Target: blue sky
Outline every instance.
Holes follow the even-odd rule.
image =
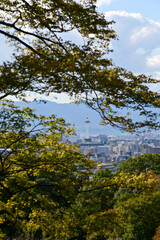
[[[107,20],[115,20],[116,22],[113,26],[113,28],[119,36],[119,41],[111,41],[111,47],[114,51],[110,55],[115,65],[126,68],[128,70],[130,70],[136,74],[140,74],[143,73],[160,79],[160,12],[160,0],[98,0],[97,5],[99,12],[104,12]],[[8,52],[4,46],[6,46],[3,41],[2,37],[0,36],[1,45],[0,46],[0,51],[1,55],[0,60],[4,60],[8,58]],[[49,99],[53,101],[62,102],[69,102],[68,98],[63,94],[57,96],[58,98],[56,101],[54,93]],[[160,87],[156,86],[156,90],[160,90]]]
[[[134,12],[136,13],[140,13],[144,16],[143,17],[152,19],[158,21],[160,21],[160,16],[159,12],[160,8],[160,1],[158,0],[109,0],[102,0],[98,1],[100,5],[99,7],[100,11],[118,11],[116,10],[122,11],[126,11],[130,13]]]
[[[154,20],[158,21],[160,20],[159,11],[158,11],[160,8],[160,1],[158,0],[139,0],[141,1],[133,0],[125,1],[127,0],[123,1],[124,5],[123,3],[123,7],[125,10],[125,4],[128,2],[130,2],[130,6],[126,8],[126,11],[132,12],[134,10],[136,12],[140,12],[144,17],[153,19]]]
[[[111,56],[115,64],[123,67],[127,69],[132,71],[137,74],[142,73],[156,77],[160,78],[160,16],[159,12],[160,8],[160,0],[100,0],[98,2],[99,11],[104,12],[107,20],[115,20],[116,22],[113,27],[117,33],[119,37],[119,41],[112,42],[112,47],[114,52]]]

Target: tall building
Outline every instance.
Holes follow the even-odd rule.
[[[90,122],[87,115],[85,122],[86,124],[86,136],[85,141],[90,141],[91,139],[89,137],[89,124]]]

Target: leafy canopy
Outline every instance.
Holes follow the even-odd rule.
[[[134,173],[139,174],[142,172],[146,172],[151,171],[156,174],[160,174],[160,156],[159,154],[155,154],[147,153],[149,154],[140,155],[134,158],[130,158],[120,164],[117,171],[118,173],[123,172]]]
[[[0,125],[1,129],[0,136],[0,223],[0,239],[9,239],[15,237],[21,237],[25,239],[49,239],[42,237],[49,236],[55,237],[58,226],[58,222],[61,222],[63,214],[66,210],[73,202],[78,193],[80,186],[87,182],[94,166],[93,161],[82,155],[79,148],[71,144],[63,143],[61,140],[62,134],[72,134],[73,130],[63,119],[57,118],[53,115],[48,117],[38,116],[30,108],[25,108],[21,109],[15,106],[10,102],[2,102],[0,112]],[[48,223],[46,219],[51,222],[47,228]]]
[[[127,72],[125,69],[114,66],[111,59],[107,59],[107,55],[110,51],[109,46],[111,40],[116,38],[116,34],[112,28],[113,21],[110,22],[106,21],[104,15],[99,13],[96,8],[96,0],[75,1],[61,0],[57,1],[47,0],[2,0],[0,3],[0,33],[7,38],[9,44],[14,46],[12,61],[4,62],[0,67],[0,94],[1,100],[7,96],[14,95],[24,97],[26,91],[29,91],[48,94],[52,92],[61,93],[67,93],[71,96],[74,96],[78,102],[84,102],[90,107],[96,110],[100,114],[103,124],[110,124],[114,126],[118,126],[125,130],[132,130],[146,126],[153,128],[158,128],[160,123],[156,120],[157,114],[150,111],[148,107],[160,107],[159,94],[150,90],[150,85],[159,81],[143,75],[136,76],[131,72]],[[128,110],[138,110],[141,115],[146,117],[144,121],[138,121],[133,122],[127,112]],[[80,42],[71,41],[76,35]],[[121,114],[122,108],[126,109],[126,114]]]
[[[110,239],[125,239],[136,240],[143,239],[150,240],[154,234],[156,229],[159,225],[159,220],[160,208],[159,203],[160,199],[159,186],[159,180],[150,173],[142,173],[138,175],[128,173],[124,173],[104,177],[105,173],[99,176],[99,181],[97,181],[97,177],[92,179],[88,184],[83,186],[76,198],[70,209],[64,214],[64,218],[61,224],[60,234],[63,236],[62,225],[66,231],[66,239],[82,239],[87,240]]]
[[[41,116],[37,116],[34,111],[28,108],[21,108],[17,107],[11,102],[2,101],[0,112],[0,181],[0,239],[38,239],[54,239],[58,240],[63,239],[71,240],[76,239],[92,240],[105,239],[113,239],[120,238],[130,240],[146,239],[148,240],[155,235],[155,231],[160,224],[159,220],[160,208],[159,177],[155,173],[139,171],[136,174],[132,172],[121,172],[114,175],[107,169],[99,172],[90,178],[93,174],[94,164],[87,156],[82,155],[79,148],[69,143],[63,143],[61,140],[63,134],[73,134],[73,129],[63,119],[57,118],[53,115],[47,117]],[[146,162],[153,164],[154,168],[158,170],[158,157],[154,163],[153,158],[157,156],[152,155],[152,161],[146,160]]]

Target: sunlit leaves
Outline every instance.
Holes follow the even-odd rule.
[[[28,108],[21,109],[15,106],[10,102],[4,102],[1,109],[1,117],[6,119],[8,125],[4,128],[2,123],[3,130],[1,134],[0,144],[2,148],[0,155],[0,192],[1,210],[0,228],[5,236],[23,236],[24,233],[30,239],[31,236],[44,236],[49,234],[53,237],[56,233],[56,224],[54,220],[58,217],[58,222],[63,217],[63,213],[67,207],[71,205],[77,195],[77,192],[83,182],[88,181],[89,176],[92,172],[94,165],[91,160],[81,154],[80,149],[70,143],[66,144],[60,141],[62,134],[72,134],[73,132],[69,125],[63,119],[59,119],[52,115],[48,117],[41,116],[37,116],[33,111]],[[51,219],[52,227],[46,222],[46,216]]]
[[[159,98],[159,94],[150,90],[150,86],[159,83],[159,81],[143,74],[136,76],[131,72],[115,66],[112,61],[106,54],[110,53],[109,45],[111,40],[116,38],[116,35],[112,28],[112,22],[106,21],[104,15],[97,12],[96,5],[96,1],[69,1],[61,0],[57,1],[45,0],[30,1],[22,0],[16,0],[12,1],[6,0],[0,2],[0,9],[1,13],[0,22],[0,34],[4,35],[7,39],[14,47],[12,61],[3,63],[0,67],[0,99],[13,95],[20,97],[24,100],[26,91],[36,92],[41,94],[60,93],[66,93],[74,98],[78,102],[83,102],[98,112],[102,119],[102,124],[109,124],[127,131],[134,131],[138,128],[143,128],[147,126],[151,129],[160,127],[158,119],[159,114],[148,108],[160,107]],[[132,117],[126,113],[137,110],[141,116],[145,116],[146,120],[140,120],[132,121]],[[122,114],[122,108],[127,112]]]
[[[62,119],[56,118],[55,114],[48,117],[36,115],[33,110],[26,108],[21,109],[17,107],[11,102],[3,102],[1,106],[1,125],[2,129],[0,141],[1,148],[0,159],[0,237],[3,239],[11,238],[36,239],[81,239],[96,240],[101,239],[105,240],[118,238],[134,240],[144,239],[149,240],[154,236],[156,229],[160,224],[159,220],[160,210],[160,196],[159,191],[160,183],[159,176],[154,174],[158,172],[158,156],[153,154],[141,156],[144,165],[141,169],[141,161],[135,162],[135,168],[130,162],[121,168],[121,173],[111,174],[109,170],[101,171],[92,176],[95,165],[87,156],[82,155],[80,149],[71,143],[65,143],[61,141],[62,134],[71,134],[74,132],[69,125]],[[150,163],[150,171],[146,171]],[[7,120],[6,125],[3,123]]]

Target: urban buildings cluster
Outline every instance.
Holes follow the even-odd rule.
[[[141,136],[133,135],[127,135],[113,136],[99,135],[95,137],[91,137],[88,139],[77,140],[75,143],[80,145],[82,153],[91,153],[95,162],[99,161],[103,163],[108,162],[118,162],[122,160],[125,160],[131,157],[133,158],[139,155],[149,153],[156,153],[160,154],[160,135],[158,140],[156,135],[154,139],[152,134],[152,136],[148,136],[140,135]]]
[[[103,167],[107,167],[112,169],[112,166],[116,165],[121,161],[127,160],[129,158],[133,158],[139,155],[150,153],[156,153],[160,154],[160,133],[156,132],[148,133],[123,134],[117,135],[107,135],[103,134],[96,136],[89,136],[89,126],[88,126],[90,122],[87,116],[85,123],[86,123],[86,134],[85,138],[79,138],[78,136],[70,140],[75,144],[80,145],[81,151],[83,154],[90,153],[93,160],[98,163],[100,162]],[[68,140],[67,138],[66,141]]]

